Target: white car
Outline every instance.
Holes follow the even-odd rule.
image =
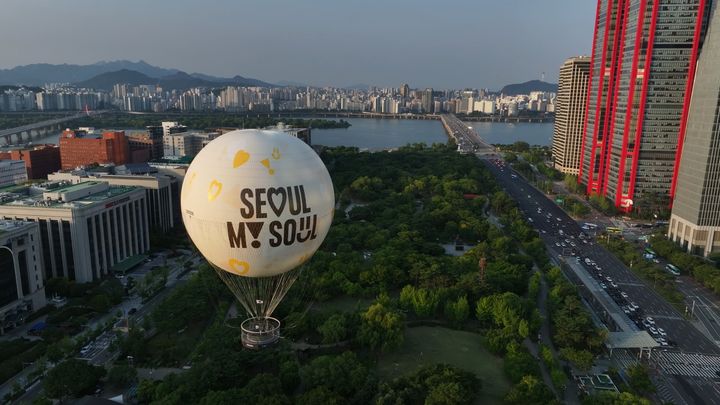
[[[654,319],[651,317],[649,316],[645,318],[651,325],[654,325],[655,323]]]
[[[657,335],[658,333],[657,329],[651,326],[649,328],[650,333],[654,335]]]
[[[604,283],[600,283],[600,287],[603,289],[607,289],[607,285]]]
[[[621,292],[621,296],[626,299],[628,298],[628,294],[625,292]]]
[[[667,333],[664,331],[665,330],[661,328],[657,328],[658,333],[662,336],[667,336]]]
[[[632,302],[629,304],[632,308],[637,309],[641,308],[636,304],[637,303]]]

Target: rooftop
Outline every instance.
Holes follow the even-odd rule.
[[[49,199],[48,196],[53,196],[61,194],[68,195],[90,189],[101,185],[106,186],[107,182],[97,181],[88,181],[76,184],[72,184],[65,182],[46,183],[38,186],[30,187],[17,187],[11,190],[8,188],[0,189],[0,206],[19,206],[68,209],[69,208],[77,208],[94,204],[110,200],[123,194],[129,193],[139,188],[132,186],[108,186],[97,192],[87,195],[82,195],[69,201],[63,201],[59,199]]]

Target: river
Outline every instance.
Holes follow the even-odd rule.
[[[439,120],[412,120],[390,119],[349,118],[345,120],[351,124],[350,128],[332,129],[312,129],[312,143],[328,146],[354,146],[361,149],[376,150],[400,147],[409,143],[446,143],[448,138]],[[553,128],[553,123],[508,123],[477,122],[469,123],[485,141],[495,144],[507,144],[519,141],[525,141],[532,145],[539,145],[546,146],[550,145]],[[35,141],[35,143],[57,143],[59,134],[55,134],[44,139]]]

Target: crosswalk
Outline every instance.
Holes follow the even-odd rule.
[[[714,379],[720,377],[720,356],[715,356],[700,354],[693,354],[674,352],[660,352],[654,355],[654,359],[658,367],[665,373],[672,375],[677,375],[691,377]]]

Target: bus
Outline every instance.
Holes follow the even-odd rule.
[[[679,276],[680,274],[680,269],[674,265],[672,264],[668,264],[665,266],[665,270],[669,272],[671,274],[675,276]]]
[[[606,230],[608,233],[613,234],[622,234],[623,230],[621,228],[615,227],[607,227]]]

